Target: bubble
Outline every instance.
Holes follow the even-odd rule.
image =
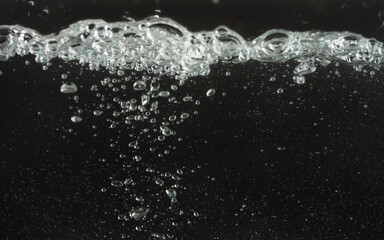
[[[156,179],[155,183],[158,185],[163,186],[164,185],[164,181],[161,179]]]
[[[189,116],[189,114],[187,113],[182,113],[180,117],[182,119],[187,119]]]
[[[287,31],[279,30],[270,30],[262,35],[262,36],[258,38],[253,41],[255,51],[252,58],[256,60],[273,61],[278,61],[288,57],[287,55],[290,51],[291,47],[290,37],[291,33]]]
[[[159,92],[158,96],[161,97],[169,97],[170,96],[170,92],[168,91],[163,91]]]
[[[61,77],[63,80],[67,79],[68,77],[68,75],[66,74],[62,74]]]
[[[144,220],[149,211],[149,208],[143,207],[138,207],[140,208],[133,209],[130,211],[129,216],[137,221]]]
[[[93,113],[95,116],[100,116],[102,113],[102,111],[98,110],[94,110]]]
[[[135,81],[133,85],[134,90],[138,91],[142,91],[146,89],[146,85],[147,86],[145,82],[141,80],[137,80],[139,81]]]
[[[219,26],[221,27],[216,28],[214,32],[213,41],[212,40],[213,51],[220,57],[225,60],[229,60],[238,56],[243,47],[243,43],[244,41],[241,36],[224,26]]]
[[[124,181],[124,185],[129,185],[133,183],[133,179],[131,178],[126,178]]]
[[[82,117],[81,117],[77,115],[71,117],[71,121],[75,123],[78,123],[82,121]]]
[[[292,77],[294,78],[293,79],[295,83],[300,84],[304,84],[305,82],[305,77],[301,75],[296,75]]]
[[[216,92],[216,90],[212,88],[210,89],[206,92],[206,96],[208,97],[213,96]]]
[[[150,101],[150,97],[147,95],[142,95],[141,98],[141,103],[143,106],[147,105]]]
[[[114,180],[111,182],[111,186],[116,187],[118,188],[123,186],[124,185],[122,181],[118,180]]]
[[[168,189],[167,188],[166,193],[170,198],[176,198],[177,193],[176,192],[174,189]]]
[[[193,97],[192,99],[192,96],[185,96],[183,99],[184,102],[187,102],[192,101]]]
[[[73,83],[72,82],[68,82],[63,84],[62,85],[60,89],[61,92],[65,94],[76,93],[78,90],[77,86]]]

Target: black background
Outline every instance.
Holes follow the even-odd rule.
[[[144,181],[135,188],[147,199],[161,198],[157,205],[152,203],[146,232],[133,231],[130,221],[124,225],[115,218],[118,213],[131,204],[124,193],[109,188],[106,194],[99,190],[110,183],[110,178],[121,173],[121,165],[116,154],[125,150],[123,146],[131,140],[124,128],[108,129],[104,121],[84,112],[82,123],[75,125],[68,121],[74,112],[72,105],[90,112],[98,101],[88,88],[109,74],[103,71],[94,73],[78,66],[57,61],[48,71],[41,70],[41,65],[34,63],[32,55],[0,63],[0,104],[1,155],[0,174],[0,239],[121,239],[121,232],[135,239],[147,239],[151,232],[167,233],[181,239],[384,239],[384,149],[383,72],[377,70],[375,75],[356,72],[349,66],[322,68],[307,78],[307,84],[300,86],[293,84],[290,73],[295,64],[264,64],[252,62],[241,65],[219,65],[214,67],[209,77],[192,79],[174,95],[179,98],[190,94],[202,104],[184,103],[175,106],[164,104],[162,114],[199,111],[197,115],[175,128],[178,135],[164,143],[178,148],[161,162],[151,153],[144,153],[144,163],[138,163],[137,167],[151,166],[163,172],[182,168],[185,172],[180,183],[187,188],[178,192],[179,208],[187,213],[178,220],[181,224],[176,228],[169,228],[169,216],[175,216],[174,209],[168,210],[169,202],[166,196],[152,196],[158,189]],[[0,11],[0,24],[17,24],[36,29],[43,33],[57,32],[77,20],[99,18],[109,21],[122,21],[124,16],[141,18],[161,12],[160,16],[171,17],[193,31],[212,29],[219,25],[226,25],[248,38],[255,37],[269,29],[351,31],[384,41],[383,22],[384,1],[223,1],[217,4],[207,1],[35,1],[34,7],[27,1],[12,1],[2,0]],[[79,103],[59,92],[63,72],[69,72],[69,79],[79,86]],[[137,179],[141,175],[151,183],[151,175],[143,172],[130,173]],[[109,147],[110,139],[119,140],[119,151]],[[212,87],[218,91],[212,98],[205,97],[205,92]],[[153,220],[155,211],[167,213]],[[170,85],[173,79],[165,79],[164,87]],[[278,88],[284,88],[282,95],[275,92]],[[100,162],[100,158],[108,158],[107,163]],[[269,81],[271,76],[276,76],[276,82]],[[199,212],[199,217],[193,217],[193,211]],[[93,138],[95,131],[100,137]],[[334,73],[337,68],[341,76]]]

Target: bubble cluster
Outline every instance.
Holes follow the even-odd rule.
[[[357,34],[346,32],[323,32],[319,31],[297,32],[276,29],[268,31],[255,39],[248,41],[234,31],[224,26],[218,27],[212,31],[191,32],[181,25],[170,19],[153,16],[139,21],[132,20],[125,22],[118,22],[108,23],[102,20],[88,20],[80,21],[71,25],[57,34],[41,35],[37,31],[16,25],[10,26],[0,26],[0,60],[4,61],[16,55],[34,54],[36,61],[46,64],[53,58],[60,58],[66,61],[75,60],[82,64],[87,63],[92,71],[104,67],[120,76],[124,76],[124,70],[146,71],[157,74],[174,76],[178,80],[183,81],[192,76],[207,76],[210,72],[210,66],[218,62],[230,62],[234,63],[245,62],[251,59],[266,62],[281,62],[293,59],[300,62],[293,72],[299,77],[316,71],[316,65],[325,66],[335,59],[352,65],[363,66],[367,65],[381,67],[383,62],[383,56],[384,48],[382,43],[374,39],[369,39]],[[145,84],[142,80],[134,82],[135,90],[140,91],[145,88]],[[62,78],[66,79],[67,75],[63,74]]]

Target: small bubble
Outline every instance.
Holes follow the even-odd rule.
[[[118,70],[117,73],[118,76],[123,76],[124,74],[124,70]]]
[[[279,94],[283,93],[284,90],[282,88],[278,88],[280,89],[277,89],[277,93]]]
[[[189,117],[189,114],[187,113],[182,113],[180,117],[181,119],[185,119]]]
[[[305,83],[305,76],[301,75],[296,75],[292,77],[294,78],[293,79],[295,83],[300,85]]]
[[[149,209],[145,207],[141,207],[136,209],[131,210],[129,214],[131,218],[132,218],[138,221],[140,220],[144,220],[146,216],[149,211]]]
[[[133,157],[134,161],[138,162],[142,160],[142,157],[138,155],[136,155]]]
[[[71,117],[71,121],[75,123],[78,123],[82,121],[82,117],[81,117],[77,115]]]
[[[161,97],[169,97],[170,96],[170,92],[168,91],[163,91],[159,92],[158,96]]]
[[[100,116],[102,113],[102,111],[98,110],[94,110],[93,113],[95,116]]]
[[[166,193],[170,198],[176,198],[177,193],[176,192],[174,189],[168,189],[167,188]]]
[[[77,87],[74,83],[70,82],[69,82],[62,84],[62,85],[60,89],[61,92],[65,94],[68,94],[77,92],[78,88]]]
[[[128,178],[124,180],[124,185],[129,185],[133,183],[133,179],[132,178]]]
[[[158,185],[163,186],[164,185],[164,181],[162,179],[158,179],[154,182]]]
[[[113,180],[111,183],[112,186],[115,187],[122,187],[124,185],[122,181],[118,180]]]
[[[66,74],[62,74],[61,77],[63,80],[67,79],[68,77],[68,75]]]
[[[212,88],[210,89],[206,92],[206,96],[208,97],[213,96],[216,92],[216,90]]]
[[[133,86],[134,90],[138,91],[142,91],[145,90],[146,86],[147,86],[145,82],[140,80],[139,80],[135,82],[134,82]]]
[[[183,98],[184,103],[185,102],[188,102],[192,100],[192,97],[191,96],[187,96]]]

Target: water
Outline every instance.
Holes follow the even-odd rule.
[[[142,238],[176,239],[183,234],[178,231],[180,225],[187,229],[210,217],[205,208],[192,209],[185,205],[189,198],[210,195],[208,191],[192,191],[193,186],[185,184],[186,179],[205,179],[201,184],[215,186],[217,178],[199,170],[207,166],[197,164],[193,169],[184,166],[189,154],[177,155],[177,147],[183,147],[184,130],[196,131],[197,127],[185,122],[198,117],[200,103],[227,95],[212,84],[199,93],[184,90],[203,83],[194,79],[210,81],[212,69],[219,64],[249,64],[254,62],[267,64],[295,64],[282,76],[269,72],[265,84],[272,84],[274,94],[281,98],[293,88],[305,87],[312,74],[332,65],[332,74],[337,72],[334,68],[338,64],[350,65],[350,69],[357,73],[368,71],[371,76],[380,71],[384,60],[384,43],[349,32],[324,32],[320,31],[294,32],[278,29],[271,30],[251,40],[246,40],[234,31],[222,25],[211,31],[191,32],[181,25],[170,19],[153,16],[143,20],[108,23],[102,20],[86,20],[75,23],[56,34],[41,35],[37,31],[20,26],[0,26],[0,61],[8,61],[17,55],[24,56],[33,55],[37,63],[41,63],[45,71],[55,60],[62,59],[65,65],[75,64],[83,67],[88,72],[107,72],[107,77],[94,80],[89,91],[98,101],[92,102],[85,101],[84,107],[79,107],[82,98],[75,96],[83,78],[77,79],[71,73],[61,70],[59,77],[62,85],[58,87],[71,103],[70,129],[67,133],[80,132],[83,125],[92,125],[95,138],[102,142],[106,157],[91,160],[105,163],[105,168],[113,169],[104,182],[98,182],[98,193],[112,202],[114,209],[104,209],[116,219],[125,224],[120,236],[138,236]],[[263,209],[247,213],[249,201],[244,197],[244,203],[235,207],[240,210],[231,217],[236,218],[241,211],[251,215],[262,214]],[[263,113],[250,111],[246,114],[257,116],[254,121],[262,123],[259,116],[275,110],[269,106]],[[167,160],[168,155],[180,157],[180,163],[171,164]],[[257,79],[244,85],[244,91],[262,82]],[[220,74],[226,78],[231,78],[237,73],[226,70]],[[292,84],[281,87],[281,79],[288,76]],[[284,146],[267,146],[279,152],[287,151]],[[213,194],[211,198],[221,203],[226,197]],[[324,120],[323,116],[316,116],[315,125]],[[263,148],[254,145],[255,151],[265,152]],[[103,123],[93,124],[93,118],[98,118]],[[293,105],[301,99],[296,98],[288,104]],[[234,109],[222,109],[230,115]],[[318,155],[318,151],[312,151],[310,157]],[[233,137],[239,142],[237,131]],[[198,126],[204,129],[204,120]],[[364,104],[362,108],[368,109],[370,105]],[[224,183],[231,186],[231,179]],[[204,140],[205,145],[214,144]],[[260,196],[259,201],[263,201],[264,196]],[[230,198],[239,197],[238,193]],[[195,149],[189,149],[193,155]],[[230,79],[236,84],[237,79]],[[263,208],[269,207],[264,202]],[[109,132],[115,133],[111,138]],[[268,167],[273,170],[273,165]]]

